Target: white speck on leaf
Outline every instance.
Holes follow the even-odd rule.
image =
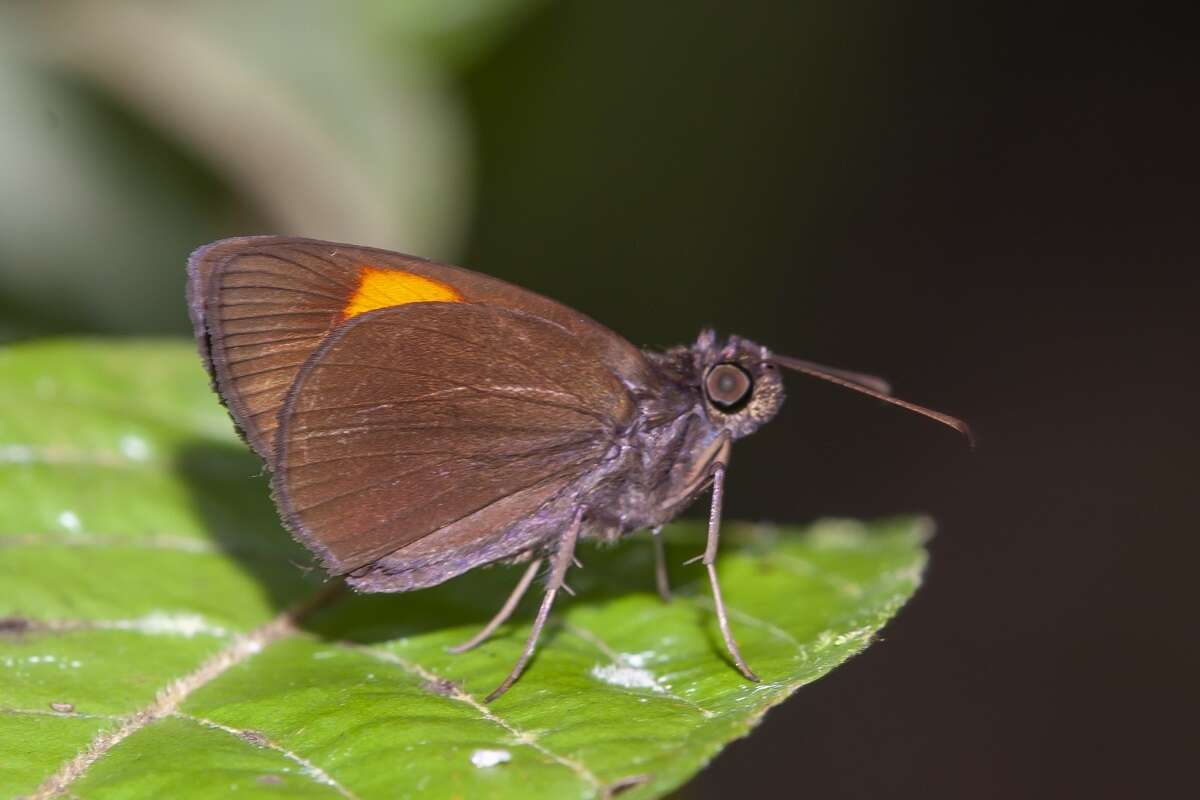
[[[12,444],[8,445],[0,446],[0,461],[7,463],[31,463],[35,458],[35,453],[33,448],[26,445]]]
[[[631,666],[637,668],[642,668],[650,661],[657,657],[657,653],[651,650],[635,653],[628,653],[622,654],[622,659]]]
[[[510,761],[511,755],[508,750],[478,749],[473,752],[470,757],[471,763],[477,768],[490,768]]]
[[[82,662],[74,660],[61,659],[53,655],[31,655],[33,656],[19,657],[6,656],[0,659],[0,664],[7,668],[15,668],[23,665],[40,664],[52,664],[57,663],[59,669],[66,669],[68,666],[72,668],[78,668],[82,666]]]
[[[76,532],[80,531],[82,527],[80,519],[76,513],[70,510],[64,510],[58,515],[57,520],[58,524],[66,530],[70,532]]]
[[[626,688],[637,688],[650,689],[657,692],[665,692],[664,688],[660,685],[654,675],[645,669],[617,664],[595,665],[591,671],[592,676],[609,684]]]
[[[123,455],[132,460],[143,461],[149,458],[150,454],[150,448],[146,440],[139,436],[135,435],[126,435],[120,439],[119,448]]]

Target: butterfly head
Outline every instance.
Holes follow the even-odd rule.
[[[736,439],[750,434],[774,417],[782,405],[785,396],[781,377],[775,364],[768,360],[772,354],[764,347],[736,336],[720,342],[713,330],[704,330],[691,349],[696,381],[704,401],[704,408],[711,422],[729,432]]]

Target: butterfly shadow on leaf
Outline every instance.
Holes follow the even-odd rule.
[[[225,445],[198,439],[182,448],[175,464],[212,544],[258,583],[272,607],[281,613],[319,592],[330,580],[313,555],[293,539],[280,522],[270,496],[269,476],[256,456],[236,444]],[[502,604],[520,577],[523,566],[496,565],[479,568],[433,588],[401,594],[358,594],[346,590],[335,604],[304,620],[301,627],[326,638],[370,643],[450,629],[464,635],[484,625]],[[585,567],[572,569],[567,579],[578,598],[562,597],[564,608],[576,602],[594,603],[630,594],[654,592],[653,553],[648,534],[638,534],[613,546],[582,545],[578,554]],[[518,623],[531,618],[540,596],[540,579],[526,595],[513,619]],[[679,563],[696,545],[668,544],[668,559],[678,580],[685,577]]]
[[[193,507],[204,527],[210,542],[219,552],[256,581],[272,608],[279,612],[291,608],[319,590],[326,577],[311,554],[293,540],[282,527],[270,497],[269,477],[258,458],[237,444],[222,444],[198,439],[181,447],[174,466],[187,487]],[[196,592],[206,591],[204,586],[196,586]]]

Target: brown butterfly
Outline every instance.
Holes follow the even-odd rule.
[[[488,701],[508,690],[530,658],[581,537],[609,541],[644,528],[656,532],[709,487],[712,491],[706,550],[699,558],[707,569],[721,632],[733,661],[746,678],[757,681],[732,636],[715,569],[724,478],[733,441],[753,432],[776,415],[784,398],[779,366],[806,373],[926,415],[970,436],[962,421],[891,397],[884,380],[779,355],[738,336],[723,341],[705,330],[693,345],[647,352],[580,313],[537,294],[475,272],[383,250],[299,238],[260,236],[222,240],[197,249],[188,265],[188,304],[201,356],[240,432],[273,473],[273,495],[285,525],[334,574],[362,592],[398,592],[433,586],[486,563],[528,563],[519,584],[495,618],[457,651],[477,646],[508,618],[544,561],[551,562],[546,591],[522,655]],[[661,542],[655,535],[658,589],[668,597]]]

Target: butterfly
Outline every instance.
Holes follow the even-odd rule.
[[[273,496],[284,524],[327,570],[360,592],[402,592],[434,586],[484,564],[526,564],[516,588],[494,618],[456,652],[480,645],[508,618],[545,563],[549,566],[546,589],[522,654],[488,702],[510,689],[530,659],[581,539],[612,541],[641,530],[654,531],[658,591],[669,596],[659,529],[711,489],[707,544],[698,559],[707,571],[720,630],[733,663],[748,680],[759,680],[740,653],[726,612],[715,567],[725,478],[733,442],[756,431],[776,415],[785,399],[781,368],[814,376],[919,413],[971,435],[962,420],[892,397],[885,380],[773,353],[748,339],[702,331],[694,343],[658,352],[640,349],[596,321],[551,299],[477,272],[380,249],[283,236],[252,236],[217,241],[195,250],[188,263],[187,303],[201,357],[240,434],[271,471]]]

